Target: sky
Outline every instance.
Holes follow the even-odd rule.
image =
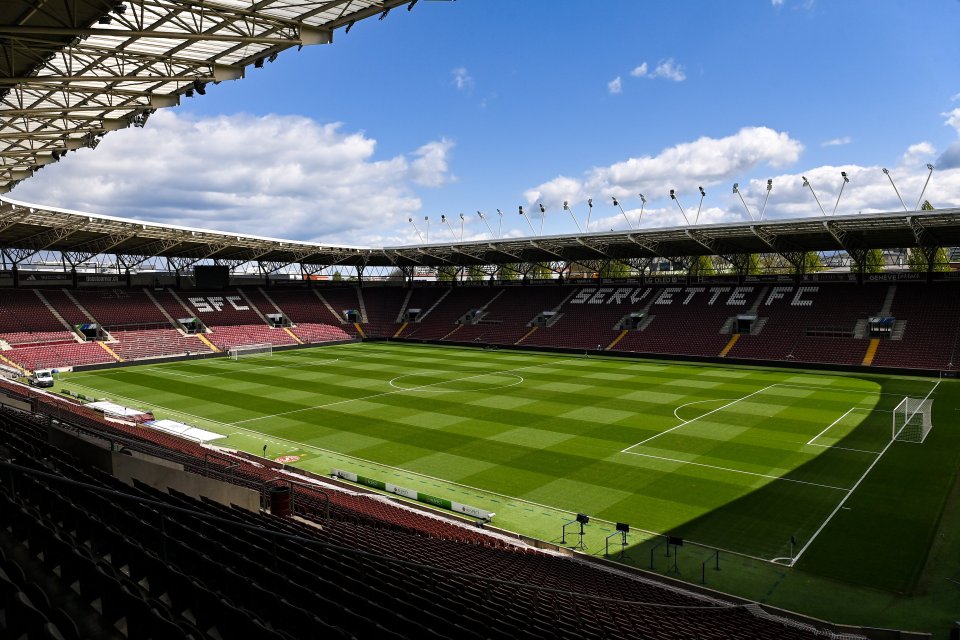
[[[96,213],[266,236],[362,246],[387,246],[460,239],[460,213],[464,213],[463,239],[569,233],[585,228],[590,213],[590,232],[681,225],[745,221],[760,214],[768,178],[774,181],[764,215],[774,218],[847,214],[898,210],[915,208],[932,164],[936,166],[924,195],[935,207],[960,206],[960,52],[958,0],[771,0],[644,2],[633,0],[422,0],[410,11],[395,9],[383,20],[369,19],[335,33],[333,44],[288,50],[262,69],[248,68],[246,79],[222,83],[153,115],[145,128],[110,133],[96,149],[75,152],[15,188],[11,198]],[[732,191],[737,182],[744,202]]]

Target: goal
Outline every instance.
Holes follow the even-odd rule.
[[[908,397],[904,397],[893,411],[893,422],[892,429],[893,439],[897,441],[919,443],[924,441],[932,427],[932,400]]]
[[[266,356],[272,355],[273,345],[270,343],[260,343],[258,344],[243,345],[233,347],[228,350],[228,355],[233,361],[243,357],[267,355]]]

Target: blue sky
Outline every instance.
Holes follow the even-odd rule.
[[[261,70],[250,68],[244,80],[224,83],[174,109],[156,114],[146,128],[111,134],[96,151],[77,153],[16,189],[12,197],[107,213],[249,232],[361,244],[411,242],[416,239],[406,217],[432,216],[432,240],[450,239],[449,229],[437,230],[439,214],[469,213],[466,236],[479,237],[487,232],[474,213],[502,208],[513,234],[531,231],[515,211],[545,202],[548,232],[570,232],[575,226],[560,204],[567,199],[583,219],[586,196],[595,198],[597,229],[626,224],[608,197],[618,195],[635,225],[640,191],[648,197],[643,226],[680,223],[667,188],[677,188],[685,209],[697,208],[696,186],[706,186],[705,219],[713,223],[745,217],[729,186],[737,181],[755,208],[767,178],[775,178],[770,216],[820,215],[799,175],[808,175],[830,212],[845,168],[851,176],[840,211],[888,210],[900,204],[879,168],[889,166],[910,207],[915,203],[930,161],[939,165],[927,194],[936,206],[960,205],[960,45],[954,31],[960,20],[960,1],[775,0],[653,3],[630,0],[462,0],[443,2],[420,1],[412,11],[395,10],[384,20],[358,22],[349,34],[337,30],[334,44],[288,51]],[[130,156],[151,158],[155,170],[133,169]]]

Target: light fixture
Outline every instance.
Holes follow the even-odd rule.
[[[629,229],[634,228],[630,222],[629,218],[623,209],[616,197],[611,196],[613,205],[619,208],[627,223]]]
[[[198,78],[193,81],[192,85],[197,94],[201,95],[205,95],[206,91],[205,87],[206,85]]]
[[[738,183],[734,183],[732,189],[732,193],[735,194],[739,194],[739,185]]]
[[[807,187],[810,191],[818,205],[823,215],[826,217],[826,214],[811,184],[806,176],[802,176],[803,182],[803,187]]]

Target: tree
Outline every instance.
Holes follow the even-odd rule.
[[[469,267],[468,272],[468,279],[475,282],[483,281],[485,279],[486,275],[485,271],[479,266],[474,265]]]
[[[689,271],[689,276],[703,276],[714,275],[715,271],[713,263],[709,256],[699,256],[694,258],[690,266]]]
[[[864,273],[881,273],[884,268],[884,259],[882,250],[878,249],[868,250],[865,259]]]
[[[501,281],[516,280],[520,277],[519,265],[511,263],[502,265],[498,273],[498,277]]]
[[[926,272],[931,265],[928,264],[927,257],[920,248],[910,248],[907,261],[910,271],[919,272]],[[942,247],[938,247],[934,255],[932,267],[932,271],[940,272],[949,270],[949,261],[946,249]],[[920,210],[927,211],[931,211],[935,210],[928,200],[924,200]]]
[[[634,276],[634,269],[628,264],[618,260],[611,260],[600,269],[600,278],[626,278]]]
[[[528,274],[531,279],[551,279],[553,273],[546,263],[536,263]]]
[[[439,267],[437,270],[437,280],[444,282],[451,282],[455,279],[457,272],[457,268],[450,266],[443,267]]]
[[[806,252],[804,256],[804,273],[815,273],[824,270],[825,266],[822,261],[818,252]]]
[[[343,280],[343,278],[340,272],[338,271],[334,271],[332,275],[332,280],[336,282],[339,282]]]

